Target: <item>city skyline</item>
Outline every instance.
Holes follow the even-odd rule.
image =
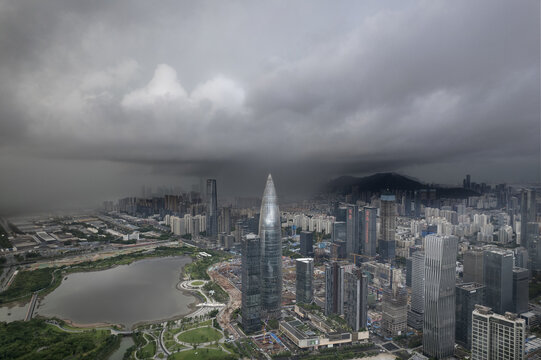
[[[260,360],[393,359],[521,360],[541,358],[541,0],[355,0],[239,1],[185,0],[146,1],[0,0],[0,358],[8,360],[43,358],[213,360],[252,359]]]
[[[7,323],[21,321],[24,327],[33,327],[32,317],[50,327],[52,321],[37,316],[56,316],[78,322],[81,315],[93,323],[100,313],[109,313],[107,321],[115,321],[119,305],[131,310],[119,319],[121,326],[136,328],[146,336],[161,331],[153,350],[141,342],[127,352],[177,355],[179,347],[195,356],[217,344],[200,339],[201,346],[181,340],[185,333],[212,332],[221,344],[253,344],[243,349],[258,358],[290,356],[326,358],[330,355],[357,357],[376,353],[423,355],[459,359],[473,358],[524,358],[541,354],[541,341],[534,337],[541,314],[538,304],[541,294],[541,274],[537,273],[536,242],[540,232],[539,191],[503,184],[480,184],[467,174],[461,188],[425,188],[416,182],[391,174],[374,176],[322,197],[279,206],[275,182],[269,173],[261,198],[237,198],[234,204],[216,201],[220,183],[215,178],[204,181],[192,192],[154,196],[151,187],[143,187],[140,197],[128,197],[104,202],[103,208],[68,214],[0,218],[2,249],[0,281],[3,296],[20,296],[10,290],[19,288],[26,277],[43,279],[43,289],[32,293],[33,279],[22,289],[28,298],[24,314],[18,311],[8,316]],[[46,312],[49,296],[62,293],[54,288],[69,285],[82,269],[94,269],[97,277],[119,268],[125,276],[133,267],[115,267],[130,259],[139,264],[148,264],[145,257],[157,257],[155,264],[165,264],[167,260],[184,262],[185,267],[176,265],[169,284],[164,275],[129,283],[142,292],[158,282],[173,291],[164,297],[172,301],[191,292],[198,294],[190,313],[178,320],[174,310],[150,327],[136,320],[143,314],[132,304],[133,294],[120,301],[122,290],[110,280],[120,293],[101,292],[100,301],[111,298],[108,307],[76,306],[74,313]],[[62,274],[58,283],[41,276],[41,271]],[[220,347],[216,352],[225,358],[232,347]],[[62,296],[56,302],[79,303]],[[88,298],[80,289],[72,288],[79,297]],[[527,221],[526,234],[520,232]]]

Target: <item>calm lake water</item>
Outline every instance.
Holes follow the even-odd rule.
[[[180,273],[182,268],[192,260],[188,257],[169,257],[167,258],[154,258],[141,260],[128,265],[124,265],[101,271],[69,274],[67,279],[54,291],[43,299],[36,310],[36,314],[48,317],[54,316],[72,321],[79,324],[91,324],[104,322],[124,325],[128,328],[139,322],[161,320],[185,314],[191,312],[189,305],[196,303],[196,298],[190,295],[177,290],[176,286],[180,279]]]
[[[20,305],[15,305],[11,307],[0,307],[0,321],[8,322],[20,320],[24,320],[25,317],[28,309],[28,304],[25,304],[25,305],[18,306]]]

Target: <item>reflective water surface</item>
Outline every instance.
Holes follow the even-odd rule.
[[[180,274],[182,267],[192,261],[189,257],[169,257],[167,258],[154,258],[141,260],[128,265],[124,265],[101,271],[69,274],[59,287],[41,301],[35,313],[46,317],[56,316],[63,319],[67,319],[79,324],[111,323],[124,325],[129,328],[139,322],[165,319],[191,312],[190,305],[196,303],[196,298],[190,295],[177,290],[176,286],[180,279]]]

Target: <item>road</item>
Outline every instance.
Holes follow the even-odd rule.
[[[11,267],[4,268],[4,272],[0,278],[1,278],[0,291],[5,291],[8,287],[11,282],[12,282],[14,274],[16,270],[16,266],[9,266]]]
[[[24,321],[30,321],[33,315],[36,305],[38,297],[38,292],[34,292],[25,318]]]

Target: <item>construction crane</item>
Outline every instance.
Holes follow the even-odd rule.
[[[352,262],[356,265],[358,264],[357,261],[357,257],[360,257],[361,259],[361,263],[363,258],[367,258],[367,256],[359,254],[351,253],[350,252],[350,256],[352,256],[354,261]]]

